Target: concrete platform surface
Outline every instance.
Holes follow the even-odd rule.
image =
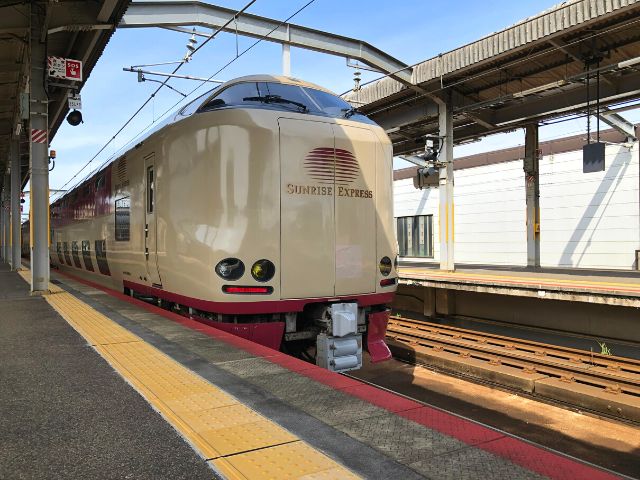
[[[9,272],[5,264],[0,264],[0,479],[101,478],[158,478],[211,479],[215,474],[183,439],[128,385],[78,333],[49,306],[43,297],[30,297],[28,285],[15,273]]]
[[[401,262],[399,269],[400,284],[416,284],[430,287],[498,294],[583,302],[635,307],[640,306],[640,272],[632,271],[598,270],[553,268],[541,268],[533,270],[523,267],[518,267],[483,265],[458,265],[453,272],[440,270],[437,264],[425,262]]]
[[[79,279],[53,274],[56,284],[85,304],[87,310],[104,316],[103,323],[111,323],[143,341],[146,348],[155,349],[224,392],[240,404],[276,424],[317,451],[363,478],[435,478],[442,479],[509,478],[601,479],[616,478],[614,474],[429,406],[325,370],[231,335],[191,319],[179,316]],[[104,408],[104,390],[100,398],[87,397],[77,389],[93,383],[76,372],[85,368],[84,363],[60,367],[70,380],[52,379],[71,411],[78,405],[94,413]],[[42,299],[24,298],[24,312],[40,307],[42,313],[31,322],[32,337],[44,337],[37,328],[44,318],[56,318],[46,323],[65,323]],[[121,411],[112,429],[107,421],[100,426],[100,435],[112,436],[112,442],[100,445],[99,452],[108,458],[118,452],[120,436],[118,426],[128,414]],[[3,393],[2,403],[17,389],[40,388],[29,381],[29,373],[2,361],[2,375],[13,375],[15,387]],[[27,418],[17,424],[28,426],[20,438],[23,448],[31,452],[30,442],[54,433],[29,423]],[[40,454],[36,451],[27,455],[27,460],[8,464],[0,457],[0,477],[7,476],[2,472],[29,474],[29,460]],[[59,348],[53,345],[30,354],[39,358],[42,369],[56,360],[49,357],[49,350],[67,352],[66,343]],[[4,320],[16,315],[13,308],[6,309],[4,300],[1,307],[2,328],[20,320]],[[130,435],[145,438],[145,430],[138,421],[130,425]],[[49,409],[45,399],[34,394],[33,410],[40,411]],[[100,357],[75,333],[74,340],[100,363]],[[186,461],[178,448],[174,454],[164,457],[165,462]],[[85,430],[91,421],[82,417],[76,422],[65,420],[61,428],[70,422]],[[132,384],[141,392],[156,380],[144,372],[145,385]],[[185,470],[193,469],[195,479],[204,463],[195,459]],[[237,462],[234,478],[251,478]],[[157,457],[156,445],[141,444],[149,456]],[[37,343],[15,341],[18,349],[29,350]],[[15,274],[3,273],[11,283],[22,282]],[[253,478],[300,478],[289,471],[286,475]],[[97,448],[91,439],[84,439],[85,449]],[[121,478],[123,471],[116,466],[108,470]],[[147,416],[161,419],[147,404]],[[286,463],[291,459],[272,457],[274,462]],[[251,451],[250,463],[263,449]],[[3,355],[11,356],[11,346],[3,348]],[[131,387],[127,387],[131,395],[144,403]],[[160,472],[153,477],[177,478]],[[231,464],[235,459],[222,455],[223,460]],[[111,378],[127,385],[111,371]],[[101,368],[111,369],[105,361]],[[211,463],[220,466],[219,459]]]

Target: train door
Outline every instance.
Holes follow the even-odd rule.
[[[335,186],[336,190],[335,201],[335,254],[336,258],[335,295],[346,295],[375,292],[377,275],[376,240],[376,227],[377,223],[375,203],[376,165],[376,149],[377,139],[371,129],[340,125],[334,125],[335,147]]]
[[[157,232],[156,201],[157,187],[155,163],[155,156],[153,153],[145,157],[145,217],[144,240],[144,251],[146,263],[146,268],[149,279],[154,286],[161,286],[162,284],[158,269],[157,258]]]
[[[282,298],[325,297],[335,296],[334,181],[334,136],[331,124],[322,122],[279,118],[281,182],[281,262],[280,273]]]

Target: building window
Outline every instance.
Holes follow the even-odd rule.
[[[397,238],[399,246],[399,255],[402,257],[420,257],[433,258],[433,219],[432,215],[421,215],[423,216],[403,217],[397,217]]]
[[[115,201],[115,241],[130,241],[130,197],[126,197]]]

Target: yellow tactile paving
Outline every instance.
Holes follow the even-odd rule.
[[[358,477],[322,453],[314,449],[286,430],[242,404],[236,399],[186,368],[140,338],[57,286],[51,285],[56,294],[44,296],[48,303],[75,329],[175,428],[183,435],[188,442],[228,478],[249,480],[256,479],[354,479]],[[29,282],[28,270],[20,274]]]
[[[25,281],[30,284],[31,282],[31,277],[30,270],[26,269],[22,269],[17,271],[17,272],[23,279]],[[52,293],[61,293],[66,291],[54,284],[49,284],[49,292]]]
[[[258,450],[240,455],[217,459],[213,461],[218,470],[229,479],[236,480],[262,479],[267,480],[288,480],[293,479],[316,480],[346,480],[360,478],[342,468],[337,467],[335,463],[301,441],[266,449]]]

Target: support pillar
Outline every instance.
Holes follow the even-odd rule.
[[[1,202],[0,227],[0,234],[1,254],[3,262],[9,263],[9,212],[8,208],[9,204],[9,197],[8,193],[9,189],[9,175],[5,173],[3,187],[0,198]]]
[[[540,191],[539,164],[541,154],[539,147],[538,124],[526,125],[525,136],[525,148],[524,169],[525,175],[526,209],[527,249],[527,267],[535,269],[540,267],[540,207],[539,203]]]
[[[21,165],[20,156],[19,139],[11,139],[10,149],[11,161],[11,238],[11,266],[14,271],[21,270],[21,205],[20,201],[21,197]]]
[[[454,252],[454,181],[453,158],[453,112],[451,103],[439,103],[439,134],[442,147],[439,160],[442,164],[439,170],[439,227],[440,249],[440,270],[455,271]]]
[[[282,71],[283,76],[287,76],[287,77],[291,76],[291,66],[290,45],[287,43],[282,43]],[[290,34],[289,25],[287,25],[287,29],[286,34],[288,41],[290,38]]]
[[[282,66],[283,76],[287,76],[287,77],[291,76],[290,53],[290,46],[287,44],[282,44]]]
[[[30,49],[31,53],[30,98],[30,134],[44,132],[44,141],[35,135],[31,135],[30,152],[30,207],[31,211],[30,222],[32,244],[31,249],[31,293],[44,293],[48,291],[50,274],[49,267],[49,202],[48,139],[48,104],[45,85],[47,60],[46,43],[40,41],[49,2],[42,2],[39,8],[31,8],[31,22]]]

